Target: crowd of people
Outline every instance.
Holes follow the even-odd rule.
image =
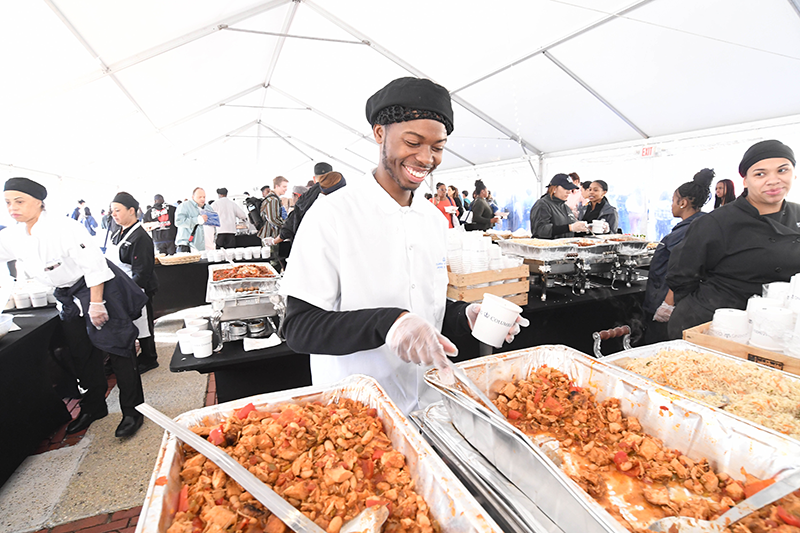
[[[289,348],[310,355],[313,384],[329,384],[356,372],[374,376],[404,412],[424,406],[437,395],[423,383],[424,366],[434,365],[446,374],[457,350],[448,337],[470,333],[482,306],[447,299],[447,230],[463,224],[466,230],[486,231],[502,217],[484,182],[477,179],[472,194],[438,182],[435,195],[414,194],[441,163],[444,147],[454,127],[450,95],[446,88],[424,79],[400,78],[380,89],[366,102],[366,115],[379,150],[378,166],[364,177],[362,188],[345,187],[345,178],[326,163],[317,163],[310,183],[292,189],[292,202],[283,201],[290,183],[281,175],[261,189],[262,198],[247,198],[243,206],[231,201],[225,188],[217,189],[217,201],[207,201],[205,189],[195,187],[190,198],[173,207],[160,194],[143,211],[132,195],[120,191],[111,202],[105,252],[91,243],[91,213],[81,202],[66,225],[46,215],[44,186],[23,177],[5,182],[6,205],[18,225],[0,232],[0,261],[18,259],[29,276],[55,288],[63,308],[61,316],[84,393],[80,415],[70,423],[67,433],[78,432],[106,414],[102,353],[108,354],[119,384],[123,418],[116,433],[120,438],[134,434],[143,421],[133,407],[144,399],[139,373],[158,366],[153,341],[152,302],[159,285],[153,270],[154,255],[232,246],[238,224],[249,224],[265,245],[278,246],[286,260],[281,287],[287,306],[282,328]],[[746,191],[736,199],[732,182],[723,179],[716,187],[715,211],[703,216],[701,209],[709,199],[714,172],[706,168],[673,192],[672,215],[681,220],[661,242],[654,255],[645,304],[652,339],[676,338],[683,329],[708,321],[717,307],[744,308],[748,297],[761,292],[761,283],[789,280],[800,268],[800,206],[784,201],[794,179],[795,157],[790,147],[774,140],[757,143],[746,151],[739,168]],[[617,233],[619,212],[607,199],[609,185],[603,180],[583,181],[575,172],[556,174],[530,212],[531,234],[546,239],[593,233]],[[508,331],[509,342],[528,322],[520,316]],[[142,352],[134,352],[137,338]]]

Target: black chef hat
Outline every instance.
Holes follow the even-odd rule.
[[[47,191],[45,187],[35,181],[22,177],[15,177],[5,181],[4,191],[17,191],[25,193],[39,200],[43,201],[47,195]]]
[[[123,205],[127,208],[133,208],[134,210],[138,210],[139,204],[134,197],[130,194],[126,192],[120,192],[115,195],[111,203],[118,203]]]
[[[394,123],[420,119],[430,119],[438,121],[444,124],[448,135],[454,130],[453,113],[449,92],[443,87],[429,80],[410,77],[395,79],[369,98],[366,105],[366,117],[371,125],[380,124],[385,125]]]
[[[560,186],[568,190],[574,190],[578,188],[567,174],[559,173],[554,175],[550,182],[549,181],[549,186]]]
[[[777,140],[765,140],[752,145],[745,153],[739,167],[739,173],[743,178],[749,169],[758,162],[765,159],[774,158],[784,158],[789,160],[793,166],[796,164],[795,156],[791,148]]]
[[[333,170],[331,165],[325,162],[321,162],[314,165],[314,176],[320,176],[329,172]]]

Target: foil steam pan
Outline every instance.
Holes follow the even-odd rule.
[[[251,299],[260,295],[269,295],[277,293],[280,276],[276,270],[267,262],[257,263],[232,263],[214,264],[208,266],[208,276],[206,296],[206,302],[211,302],[215,300],[234,300],[250,298]],[[244,266],[248,265],[266,267],[275,277],[267,278],[242,278],[213,281],[213,273],[217,270],[227,269],[236,266]],[[269,301],[268,296],[264,301]]]
[[[324,386],[314,386],[250,397],[187,412],[175,418],[177,422],[188,427],[200,424],[206,416],[214,423],[222,422],[234,411],[252,402],[259,409],[275,410],[288,403],[304,404],[316,401],[327,403],[345,398],[356,400],[376,409],[394,448],[405,456],[417,492],[425,498],[433,516],[441,525],[444,532],[501,533],[501,530],[487,514],[390,399],[375,380],[367,376],[353,375],[335,384]],[[180,474],[183,456],[178,439],[165,432],[135,533],[165,533],[176,511],[181,487]],[[167,484],[156,485],[156,480],[164,476]]]
[[[722,352],[707,348],[682,340],[673,340],[631,349],[601,358],[603,362],[619,367],[623,372],[631,374],[652,383],[656,386],[665,388],[682,396],[682,390],[659,384],[623,368],[630,359],[650,357],[656,355],[662,350],[686,350],[710,354],[743,365],[754,365],[762,369],[779,374],[784,379],[795,382],[800,382],[800,377],[769,366],[750,361]],[[787,438],[790,438],[756,423],[725,411],[727,415],[740,420],[744,423],[755,425],[765,431],[769,431]],[[703,402],[692,397],[691,401]]]
[[[645,432],[662,440],[665,446],[678,449],[688,456],[697,459],[705,457],[716,471],[724,472],[741,480],[740,467],[761,479],[800,467],[800,442],[753,425],[688,399],[615,366],[606,364],[565,346],[541,346],[477,359],[457,364],[491,399],[497,396],[490,389],[497,380],[510,381],[526,378],[540,366],[547,365],[568,374],[578,386],[590,388],[600,402],[609,397],[620,398],[623,415],[637,417]],[[621,525],[564,473],[525,435],[505,420],[491,413],[459,389],[448,386],[440,380],[436,369],[426,372],[426,381],[439,391],[456,427],[464,437],[565,531],[608,532],[626,532]],[[619,501],[620,510],[625,514],[625,502]],[[633,520],[632,524],[642,528],[648,526]]]
[[[577,254],[578,250],[576,245],[569,243],[564,243],[558,246],[537,246],[525,243],[524,240],[518,239],[511,239],[513,240],[497,241],[504,253],[517,255],[527,259],[535,259],[545,261],[558,261],[567,259],[567,254]]]

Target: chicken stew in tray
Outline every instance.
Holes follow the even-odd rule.
[[[338,533],[343,524],[368,507],[385,504],[391,513],[383,528],[384,532],[432,533],[440,531],[440,526],[433,518],[426,502],[417,492],[404,456],[393,448],[375,409],[354,400],[345,398],[326,405],[319,402],[285,405],[277,412],[260,410],[249,404],[231,414],[220,425],[207,420],[191,429],[223,449],[279,494],[329,533]],[[182,484],[176,513],[167,533],[285,533],[288,528],[214,464],[184,444],[185,461],[180,474]]]
[[[599,403],[589,390],[576,386],[568,374],[544,365],[533,371],[528,379],[495,382],[491,390],[498,396],[493,401],[509,422],[530,437],[550,437],[558,440],[562,462],[561,469],[629,531],[644,531],[651,522],[666,516],[688,516],[707,520],[715,518],[743,499],[770,485],[773,479],[760,480],[742,471],[745,482],[734,479],[726,473],[714,471],[706,459],[688,457],[679,450],[666,447],[661,440],[645,433],[637,417],[622,415],[620,399],[610,397]],[[800,495],[797,491],[728,527],[730,533],[791,532],[800,533]]]

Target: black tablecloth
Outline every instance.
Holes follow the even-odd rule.
[[[35,450],[39,444],[59,427],[70,420],[70,416],[63,402],[54,391],[48,370],[49,366],[49,343],[60,322],[57,311],[52,307],[38,309],[29,309],[12,312],[16,324],[23,329],[8,334],[0,340],[0,406],[2,410],[5,435],[0,441],[0,486],[7,480],[23,460]]]
[[[170,364],[170,371],[177,372],[193,370],[202,373],[214,372],[218,401],[223,402],[264,393],[290,389],[311,385],[311,378],[308,354],[296,354],[284,343],[276,347],[246,352],[243,348],[243,341],[232,341],[224,344],[222,351],[205,358],[198,359],[191,355],[183,355],[177,345]]]
[[[199,262],[174,265],[164,265],[158,264],[154,267],[159,284],[159,288],[153,299],[154,319],[185,309],[204,305],[207,303],[205,299],[208,275],[208,267],[210,263],[206,260],[200,260]],[[234,261],[247,263],[258,262],[266,262],[270,259],[253,259],[244,261]]]

